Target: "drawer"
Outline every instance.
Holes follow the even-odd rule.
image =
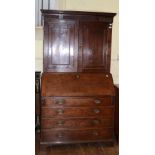
[[[105,127],[112,127],[113,125],[113,120],[112,118],[102,119],[100,117],[98,118],[93,117],[91,118],[65,118],[61,119],[43,118],[41,121],[41,125],[42,129],[46,129],[59,128],[78,128],[76,127],[81,128],[88,128]]]
[[[41,141],[50,142],[56,142],[54,143],[73,141],[89,141],[94,140],[92,141],[103,140],[109,140],[113,139],[113,128],[103,128],[101,129],[92,129],[82,130],[84,129],[78,130],[42,130],[41,133]]]
[[[41,112],[42,117],[50,118],[51,117],[62,117],[60,118],[67,117],[83,117],[96,116],[94,117],[100,116],[109,117],[113,117],[114,109],[113,105],[112,107],[90,107],[92,108],[84,107],[78,107],[74,108],[68,107],[63,108],[65,107],[59,108],[43,108],[41,109],[42,111],[41,110],[42,114]]]
[[[47,107],[51,107],[64,106],[69,107],[69,106],[73,107],[84,106],[103,106],[112,105],[113,101],[112,103],[112,97],[110,96],[106,96],[104,97],[82,97],[84,98],[80,97],[72,97],[68,98],[62,97],[51,97],[45,98],[44,97],[42,106]]]

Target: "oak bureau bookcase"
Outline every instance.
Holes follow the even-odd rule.
[[[93,12],[71,11],[41,10],[44,21],[44,41],[43,72],[41,82],[42,83],[41,90],[41,146],[44,146],[56,144],[83,143],[90,142],[114,142],[114,112],[115,108],[114,99],[115,93],[112,76],[110,73],[111,53],[111,42],[113,18],[116,13],[97,13]]]

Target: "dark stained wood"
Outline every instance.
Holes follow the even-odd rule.
[[[77,70],[77,49],[76,51],[77,45],[77,40],[76,42],[77,34],[77,28],[75,22],[76,21],[65,20],[57,21],[59,20],[55,20],[51,22],[47,21],[44,21],[48,23],[44,25],[44,40],[45,38],[44,45],[45,43],[44,50],[44,71],[46,71],[51,72],[49,71],[56,72],[76,72]]]
[[[44,18],[44,54],[42,82],[41,93],[42,98],[41,103],[41,122],[40,149],[46,150],[48,146],[62,144],[72,144],[94,142],[101,142],[113,144],[114,140],[114,116],[115,106],[114,101],[115,91],[112,76],[110,73],[111,47],[111,40],[112,24],[115,13],[99,13],[75,11],[41,10]],[[96,150],[98,154],[101,151]]]
[[[119,155],[119,150],[117,142],[116,144],[115,142],[114,146],[107,146],[107,144],[103,143],[95,142],[97,143],[76,144],[60,145],[52,145],[48,147],[47,146],[44,150],[40,150],[38,143],[36,141],[36,155]]]
[[[40,107],[41,95],[40,92],[41,94],[40,89],[40,78],[41,72],[35,72],[35,114],[38,115],[40,114]]]
[[[79,57],[80,55],[78,70],[84,72],[106,72],[110,71],[110,65],[109,67],[110,57],[110,52],[108,52],[108,47],[109,47],[108,43],[108,38],[109,24],[108,24],[104,22],[97,22],[87,21],[83,21],[79,23]]]
[[[115,118],[114,125],[115,133],[117,141],[119,141],[119,86],[117,85],[115,85],[115,90],[116,94],[115,99]]]
[[[114,89],[112,77],[110,73],[95,73],[97,74],[89,73],[66,73],[68,74],[62,73],[43,73],[42,78],[42,96],[60,96],[61,93],[61,96],[94,96],[113,95],[114,97],[115,91]]]
[[[35,155],[40,155],[41,154],[40,143],[40,133],[36,132],[35,133]]]
[[[115,142],[113,146],[108,146],[107,143],[103,143],[99,142],[93,143],[74,144],[62,145],[50,145],[49,147],[45,147],[43,151],[43,148],[41,151],[39,143],[40,144],[39,138],[40,136],[37,132],[36,137],[35,146],[35,155],[119,155],[119,148],[118,143]]]
[[[41,109],[42,115],[42,117],[47,117],[45,118],[52,117],[58,117],[56,118],[61,117],[61,118],[64,117],[84,117],[95,116],[112,117],[114,112],[114,108],[113,106],[111,107],[81,107],[73,108],[75,107],[59,108],[43,108]]]
[[[40,131],[40,113],[41,99],[40,83],[40,80],[41,72],[35,72],[35,129],[36,131]]]
[[[47,142],[62,143],[71,142],[69,141],[76,142],[76,141],[78,142],[80,141],[103,140],[101,141],[113,139],[113,135],[112,130],[114,129],[110,128],[104,128],[98,129],[99,128],[95,129],[82,129],[78,130],[74,129],[74,130],[69,129],[63,130],[65,129],[55,129],[57,130],[51,129],[42,130],[41,134],[42,140],[42,144]]]
[[[103,97],[46,97],[41,100],[43,100],[42,103],[43,101],[42,107],[68,107],[72,106],[70,107],[88,106],[106,106],[110,105],[109,106],[113,104],[113,98],[110,96],[105,96]]]
[[[78,16],[84,16],[84,15],[92,17],[90,16],[100,16],[111,17],[112,20],[113,18],[116,14],[117,13],[113,13],[101,12],[90,12],[84,11],[86,12],[82,11],[69,11],[65,10],[67,11],[59,10],[48,10],[42,9],[41,11],[44,16],[48,16],[57,15],[59,16],[60,14],[63,15]]]
[[[106,72],[110,72],[111,47],[111,29],[112,27],[113,17],[117,14],[113,13],[95,13],[91,12],[69,11],[45,10],[41,10],[44,18],[44,63],[43,68],[44,72]]]
[[[76,127],[83,128],[88,128],[105,127],[113,127],[113,119],[111,118],[104,118],[103,116],[103,119],[99,117],[95,117],[79,118],[65,118],[65,117],[60,119],[56,118],[42,118],[41,122],[42,126],[42,129],[46,129],[59,128],[64,128],[62,129],[67,128],[65,129],[70,128],[70,129],[73,128],[78,128]]]

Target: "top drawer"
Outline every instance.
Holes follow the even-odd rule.
[[[104,106],[111,105],[113,104],[112,99],[113,98],[109,96],[105,96],[105,97],[94,98],[86,97],[80,98],[82,97],[72,97],[68,98],[67,96],[67,98],[63,97],[51,97],[43,98],[42,101],[42,106],[49,107],[59,107],[63,106],[64,108],[64,106],[68,107],[72,106],[70,107],[86,106]]]

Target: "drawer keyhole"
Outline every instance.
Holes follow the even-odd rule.
[[[60,132],[57,136],[58,138],[62,138],[63,136],[62,132],[61,134]]]
[[[95,132],[94,130],[93,135],[98,136],[99,134],[96,130]]]
[[[93,124],[97,125],[101,122],[99,120],[93,120]]]

